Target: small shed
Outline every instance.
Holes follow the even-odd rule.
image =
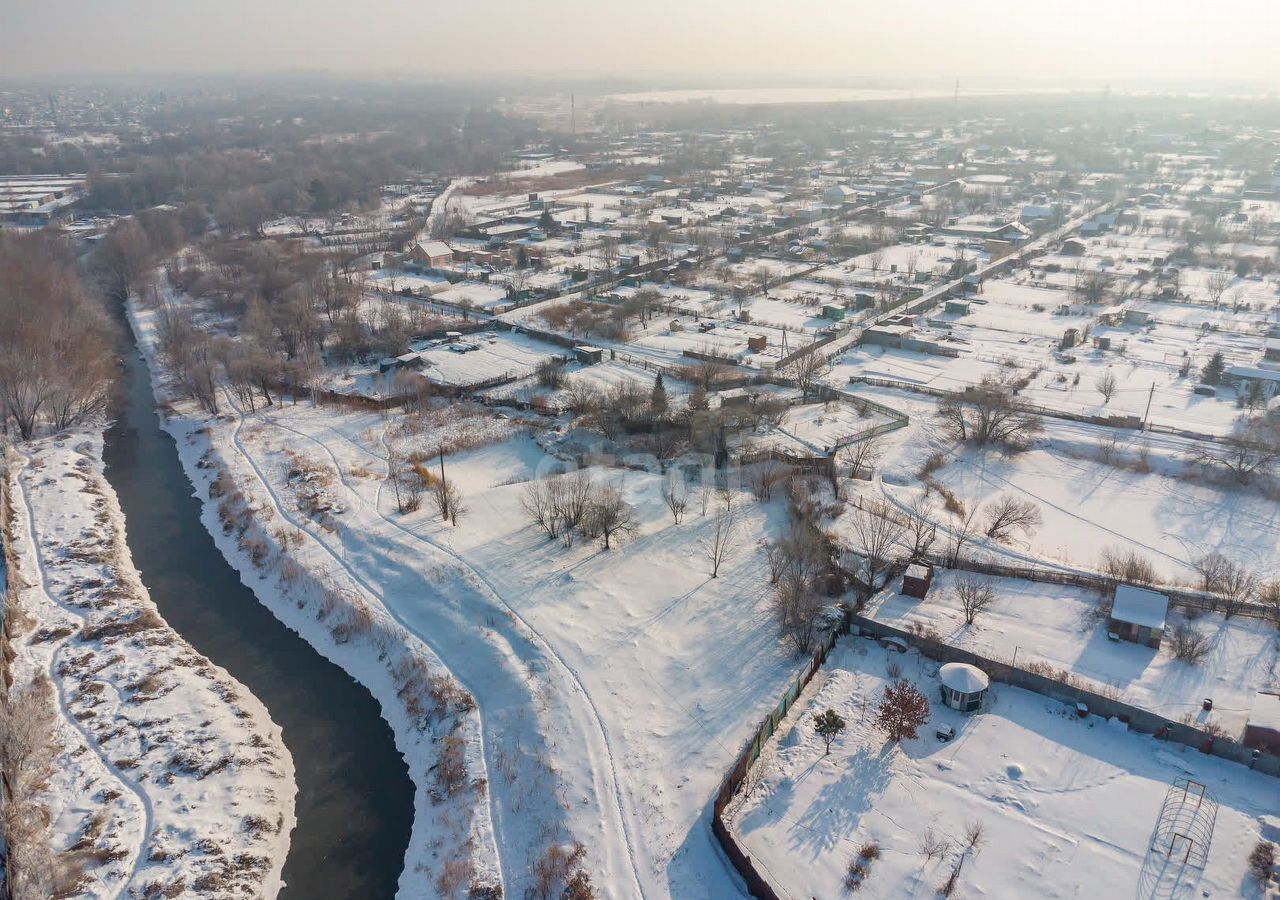
[[[573,347],[573,352],[577,360],[581,365],[586,366],[601,363],[603,359],[603,349],[585,345],[583,345]]]
[[[980,669],[968,663],[951,662],[943,665],[939,672],[942,700],[945,705],[962,712],[969,712],[979,709],[989,686],[989,677]]]
[[[933,575],[933,567],[925,564],[916,563],[908,566],[903,576],[901,594],[918,599],[924,599],[930,589]]]
[[[823,316],[828,319],[834,321],[843,321],[846,315],[846,311],[843,306],[832,304],[827,304],[823,306]]]
[[[971,306],[969,302],[965,300],[947,300],[945,304],[944,310],[946,314],[967,315],[971,312]]]
[[[1149,589],[1121,583],[1116,589],[1113,606],[1108,622],[1108,631],[1122,639],[1156,648],[1160,646],[1166,621],[1169,601],[1167,595]]]
[[[1243,737],[1244,746],[1280,755],[1280,691],[1259,691],[1253,699]]]
[[[750,351],[755,352],[760,352],[766,349],[767,345],[767,336],[763,335],[748,336],[747,344]]]

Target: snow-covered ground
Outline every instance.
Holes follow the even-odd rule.
[[[53,736],[58,750],[44,797],[50,820],[48,847],[60,856],[59,897],[224,896],[275,897],[294,822],[293,762],[263,704],[224,671],[196,652],[159,616],[133,564],[125,540],[125,524],[113,490],[102,474],[102,432],[86,430],[33,441],[11,454],[9,535],[15,543],[17,602],[30,622],[30,631],[14,640],[16,684],[47,675],[53,685],[57,712]]]
[[[1261,492],[1209,481],[1183,462],[1192,441],[1154,433],[1144,433],[1044,418],[1044,433],[1033,449],[1014,455],[955,446],[938,427],[935,399],[892,389],[853,385],[850,392],[910,414],[910,426],[883,436],[882,484],[866,486],[905,506],[923,489],[917,474],[931,454],[939,454],[944,465],[931,475],[968,507],[989,503],[1005,493],[1036,503],[1044,522],[1031,537],[1006,546],[982,541],[977,549],[1014,564],[1025,559],[1096,570],[1104,549],[1133,550],[1150,559],[1163,580],[1182,581],[1195,577],[1189,561],[1208,552],[1218,551],[1266,576],[1274,575],[1280,551],[1280,506]],[[1114,438],[1117,465],[1102,461]],[[944,525],[954,519],[943,513]]]
[[[267,479],[265,466],[247,452],[263,422],[207,420],[190,404],[176,401],[163,425],[174,437],[185,470],[205,504],[201,518],[223,554],[272,613],[367,688],[380,703],[415,783],[414,819],[398,898],[462,897],[469,888],[511,882],[507,868],[520,869],[510,856],[520,845],[500,845],[495,838],[493,810],[485,756],[485,738],[474,702],[437,655],[389,612],[377,595],[382,590],[352,562],[357,537],[333,528],[339,505],[313,516],[292,472],[301,467],[308,476],[306,491],[314,496],[316,472],[297,453],[276,454],[275,483]],[[151,368],[158,400],[174,399],[155,354],[155,313],[134,304],[129,309],[132,326]],[[448,738],[458,738],[466,782],[447,792],[438,770]],[[555,803],[544,773],[513,766],[511,772],[525,775],[530,807]],[[420,598],[425,577],[448,578],[438,571],[411,577],[404,587]],[[513,759],[539,751],[536,742],[509,750]],[[400,572],[408,571],[409,559],[394,562]],[[391,566],[386,558],[368,563]],[[340,533],[336,545],[325,539]],[[420,553],[411,562],[421,566]]]
[[[487,778],[487,806],[470,810],[472,823],[492,822],[487,844],[481,829],[473,857],[496,859],[507,896],[522,896],[547,842],[575,837],[588,847],[587,867],[604,897],[720,898],[738,892],[708,827],[708,800],[755,720],[769,707],[797,664],[779,641],[767,608],[765,562],[757,541],[775,530],[782,503],[761,507],[739,497],[739,544],[714,579],[702,550],[712,531],[715,508],[674,525],[662,499],[659,475],[610,469],[592,470],[599,481],[618,484],[640,517],[639,534],[608,551],[586,541],[565,549],[532,529],[521,507],[522,481],[561,463],[523,434],[445,457],[445,472],[461,487],[469,510],[455,529],[429,507],[401,516],[387,480],[387,440],[434,465],[440,424],[430,421],[405,429],[403,418],[300,404],[279,405],[228,421],[207,421],[185,408],[169,423],[202,496],[211,476],[195,465],[202,457],[234,483],[257,513],[300,533],[290,540],[289,562],[359,595],[376,623],[373,631],[428,658],[433,671],[448,671],[477,702],[463,723],[471,775]],[[420,790],[401,897],[431,896],[432,887],[416,873],[435,870],[431,851],[446,827],[425,794],[438,750],[407,719],[378,647],[360,639],[336,646],[310,601],[299,610],[292,591],[275,580],[247,579],[270,609],[365,683],[381,701]],[[323,483],[326,512],[315,517],[302,513],[296,492],[298,467],[308,470],[307,484]],[[252,566],[234,540],[222,540],[224,553],[245,572]],[[135,311],[141,333],[149,334],[149,312]],[[206,516],[217,538],[216,507],[211,501]]]
[[[922,601],[890,591],[882,592],[868,605],[867,616],[908,631],[917,625],[935,631],[946,643],[1001,662],[1012,663],[1015,651],[1020,666],[1041,662],[1083,678],[1094,691],[1116,692],[1121,700],[1176,721],[1191,713],[1199,724],[1215,721],[1232,739],[1240,739],[1256,691],[1280,688],[1280,635],[1270,622],[1208,614],[1192,620],[1171,609],[1167,630],[1184,621],[1209,637],[1209,654],[1197,665],[1176,659],[1167,640],[1159,650],[1125,641],[1107,639],[1105,620],[1097,617],[1098,595],[1082,588],[1005,578],[991,578],[998,600],[971,625],[965,625],[963,611],[951,587],[959,572],[939,570],[927,598]],[[1201,714],[1205,698],[1213,699],[1212,714]]]
[[[1276,780],[1233,763],[1132,733],[1118,722],[1078,717],[1061,703],[1007,685],[993,684],[982,712],[966,716],[940,705],[937,665],[916,655],[887,652],[868,639],[844,639],[757,764],[758,780],[731,811],[733,829],[754,861],[791,897],[843,897],[846,873],[866,843],[878,846],[856,895],[879,898],[935,897],[962,855],[961,844],[971,823],[980,823],[985,836],[978,851],[965,854],[957,895],[1002,898],[1229,897],[1248,896],[1245,860],[1259,836],[1258,816],[1275,814]],[[1201,783],[1218,806],[1205,868],[1183,867],[1152,847],[1157,821],[1170,784],[1181,777]],[[893,664],[932,701],[931,720],[916,737],[894,747],[874,725],[875,711]],[[833,708],[848,724],[827,757],[813,727],[812,713]],[[929,858],[919,848],[928,832],[947,843],[942,856]],[[956,738],[943,744],[934,737],[937,726],[952,725]]]

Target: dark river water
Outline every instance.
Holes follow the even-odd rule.
[[[297,773],[296,825],[283,873],[286,886],[279,896],[293,900],[394,897],[412,824],[413,787],[405,764],[371,694],[269,613],[226,561],[200,521],[201,508],[183,471],[173,439],[159,428],[146,365],[135,351],[126,356],[123,388],[116,422],[106,435],[105,470],[126,516],[128,542],[134,561],[161,614],[195,649],[223,668],[261,700],[282,730]]]

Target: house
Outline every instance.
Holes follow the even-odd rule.
[[[1235,386],[1238,393],[1247,395],[1256,390],[1261,398],[1266,400],[1280,394],[1280,370],[1275,369],[1240,365],[1234,365],[1227,368],[1223,379]],[[1259,385],[1256,389],[1253,384]]]
[[[989,684],[989,677],[977,667],[967,663],[951,662],[943,665],[939,671],[939,677],[942,683],[941,692],[943,703],[950,708],[963,712],[970,712],[980,708]]]
[[[945,313],[959,315],[968,315],[971,310],[970,302],[966,300],[947,300],[944,309]]]
[[[1087,250],[1087,244],[1083,241],[1075,238],[1071,238],[1063,241],[1061,248],[1061,254],[1067,256],[1083,256]]]
[[[933,567],[926,564],[916,563],[908,566],[903,576],[902,587],[900,593],[905,596],[909,596],[918,599],[925,599],[931,585],[933,574]]]
[[[1108,620],[1108,632],[1122,639],[1156,648],[1160,646],[1166,621],[1169,601],[1167,595],[1149,589],[1121,583],[1116,589],[1112,610]]]
[[[603,349],[585,345],[583,345],[573,347],[573,352],[577,360],[581,365],[586,366],[601,363],[603,359]]]
[[[1270,362],[1280,362],[1280,337],[1267,337],[1264,341],[1264,345],[1263,360]]]
[[[414,243],[410,251],[410,259],[419,265],[429,268],[439,268],[449,264],[453,261],[453,250],[445,242],[437,240]]]
[[[1154,318],[1151,312],[1130,308],[1125,308],[1123,315],[1124,324],[1145,326],[1151,324]]]
[[[1280,691],[1271,690],[1258,692],[1252,702],[1242,741],[1245,746],[1280,755]]]
[[[846,185],[835,185],[824,190],[822,197],[823,203],[829,206],[840,206],[847,202],[855,202],[857,198],[857,193],[853,188]]]

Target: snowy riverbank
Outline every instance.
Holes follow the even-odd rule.
[[[221,422],[173,400],[155,354],[154,313],[131,303],[129,319],[150,367],[154,391],[164,411],[162,425],[175,439],[183,467],[203,505],[202,520],[220,550],[263,604],[279,619],[370,691],[391,726],[415,787],[414,822],[397,896],[405,898],[462,896],[471,888],[503,883],[489,803],[483,741],[474,704],[431,651],[387,614],[377,596],[327,553],[295,511],[284,508],[244,455],[236,452],[244,422]]]
[[[52,856],[47,890],[65,897],[178,896],[201,895],[275,897],[294,821],[294,765],[265,707],[227,673],[199,654],[160,617],[131,559],[117,497],[103,474],[101,431],[87,430],[34,441],[9,454],[7,533],[23,633],[13,636],[15,688],[49,679],[54,745],[47,785],[39,799],[48,810],[48,831],[28,837],[47,846]]]

